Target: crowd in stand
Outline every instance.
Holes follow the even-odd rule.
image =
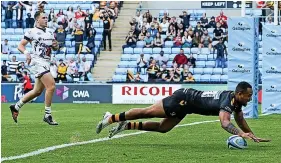
[[[228,41],[227,18],[222,11],[219,16],[216,17],[212,16],[209,20],[207,17],[205,12],[201,18],[197,18],[197,22],[196,26],[191,26],[190,22],[191,16],[187,11],[183,11],[182,15],[169,17],[168,13],[166,11],[163,17],[153,17],[149,11],[142,13],[137,12],[135,17],[129,22],[131,29],[125,39],[126,43],[122,49],[130,47],[133,48],[137,47],[146,48],[156,48],[154,47],[165,48],[165,41],[172,41],[173,43],[172,48],[178,47],[178,48],[191,48],[195,47],[199,49],[197,55],[201,55],[202,48],[208,48],[210,54],[216,53],[216,63],[215,67],[219,67],[223,68],[227,67],[226,63],[227,57],[227,49],[224,43]],[[137,61],[137,79],[142,68],[147,72],[149,81],[172,81],[177,82],[181,81],[186,82],[191,82],[197,80],[192,77],[192,73],[188,71],[190,67],[196,67],[196,60],[191,53],[191,55],[185,55],[184,50],[181,49],[179,54],[174,57],[172,67],[167,67],[168,58],[164,56],[164,52],[160,51],[159,57],[155,58],[151,57],[149,59],[145,58],[144,54],[141,54]],[[213,31],[213,36],[209,35],[208,29]],[[142,41],[142,45],[138,43]]]
[[[47,13],[48,16],[48,28],[53,29],[56,39],[58,42],[60,47],[58,51],[54,52],[53,62],[51,64],[51,71],[54,77],[58,81],[66,81],[66,74],[72,77],[73,81],[85,80],[89,80],[90,77],[91,67],[84,56],[80,54],[93,54],[96,62],[95,43],[95,39],[96,31],[92,24],[93,21],[102,21],[104,29],[103,36],[104,49],[106,49],[106,36],[108,36],[109,42],[109,50],[111,50],[111,30],[113,25],[113,21],[118,17],[118,13],[123,2],[113,1],[93,1],[87,10],[82,10],[80,6],[74,8],[70,5],[66,10],[60,9],[56,14],[54,8],[52,8],[47,12],[44,9],[48,3],[44,1],[17,1],[3,1],[1,10],[5,10],[5,28],[14,28],[12,25],[14,20],[13,16],[14,16],[13,12],[16,12],[16,28],[33,28],[35,23],[34,15],[37,10]],[[11,61],[4,61],[1,68],[2,76],[2,81],[10,81],[12,80],[9,75],[22,73],[19,68],[23,63],[18,62],[15,55]],[[57,61],[54,57],[58,54],[66,54],[67,50],[65,44],[67,35],[72,35],[73,39],[70,41],[75,41],[75,53],[77,56],[68,60],[61,60]],[[11,47],[7,39],[1,44],[1,53],[14,55],[11,52]],[[27,19],[23,20],[24,9]],[[18,80],[20,80],[19,76],[17,74]],[[88,42],[85,44],[82,42]]]

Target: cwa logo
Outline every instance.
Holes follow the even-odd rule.
[[[244,65],[242,64],[238,64],[237,67],[239,68],[234,69],[236,68],[232,69],[232,72],[236,72],[245,73],[249,73],[252,71],[249,69],[244,68]]]
[[[57,89],[56,90],[56,95],[62,98],[62,100],[64,100],[69,97],[69,88],[65,86],[62,87]]]
[[[244,43],[242,42],[241,42],[237,44],[237,47],[233,47],[232,50],[234,51],[243,52],[247,51],[251,51],[251,49],[247,47],[244,47]]]
[[[266,90],[264,91],[269,92],[281,92],[281,91],[280,87],[279,90],[276,85],[271,85],[270,88],[266,88]]]
[[[266,55],[281,55],[281,51],[279,51],[275,48],[271,48],[270,51],[271,52],[266,52]]]
[[[251,29],[248,24],[244,23],[246,22],[240,21],[242,22],[238,22],[236,26],[232,27],[232,30],[243,31],[251,30]]]
[[[281,34],[278,34],[276,30],[271,30],[270,33],[266,34],[266,37],[281,37]]]
[[[271,74],[281,74],[281,71],[277,70],[276,67],[272,67],[274,66],[270,67],[270,70],[266,70],[266,73]]]

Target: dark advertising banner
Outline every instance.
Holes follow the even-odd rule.
[[[241,8],[241,1],[201,1],[201,8]],[[251,1],[246,1],[246,8],[252,8],[253,6]]]
[[[56,84],[56,89],[53,98],[53,102],[56,103],[108,103],[112,103],[112,85],[91,85],[69,84],[58,84],[57,86]],[[18,84],[1,84],[2,89],[1,90],[1,101],[5,103],[10,102],[8,103],[13,103],[17,101],[23,96],[22,91],[23,93],[22,87]],[[45,92],[44,92],[33,102],[38,103],[43,103],[44,101]]]

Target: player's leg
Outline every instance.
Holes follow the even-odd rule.
[[[145,108],[135,108],[131,109],[128,111],[116,114],[112,114],[108,112],[106,112],[103,118],[103,120],[101,120],[97,126],[96,131],[98,133],[100,133],[102,129],[113,123],[118,122],[129,120],[143,119],[146,118],[165,118],[167,117],[163,107],[163,103],[162,100],[161,100],[150,106]]]
[[[168,118],[164,118],[162,121],[158,122],[153,122],[149,121],[145,122],[120,122],[117,126],[112,128],[110,131],[109,136],[110,138],[122,131],[127,130],[137,130],[152,131],[156,132],[165,133],[169,131],[175,127],[182,119],[175,117],[170,117]]]
[[[58,125],[58,123],[53,120],[51,114],[51,107],[53,94],[55,90],[55,82],[53,77],[50,72],[46,72],[48,73],[43,74],[41,78],[40,79],[46,89],[45,96],[45,115],[43,120],[49,124],[50,125]]]
[[[15,122],[17,123],[17,119],[20,108],[25,104],[31,100],[38,96],[43,92],[44,88],[44,86],[42,82],[37,78],[35,81],[34,88],[34,89],[30,91],[21,98],[15,105],[11,105],[10,107],[11,113],[12,111],[12,116]]]

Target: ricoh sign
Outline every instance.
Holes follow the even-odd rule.
[[[114,84],[113,87],[113,97],[112,95],[113,104],[152,104],[159,100],[160,100],[168,96],[173,94],[174,91],[181,88],[181,84],[162,84],[164,85],[156,84],[158,85],[150,84]]]

